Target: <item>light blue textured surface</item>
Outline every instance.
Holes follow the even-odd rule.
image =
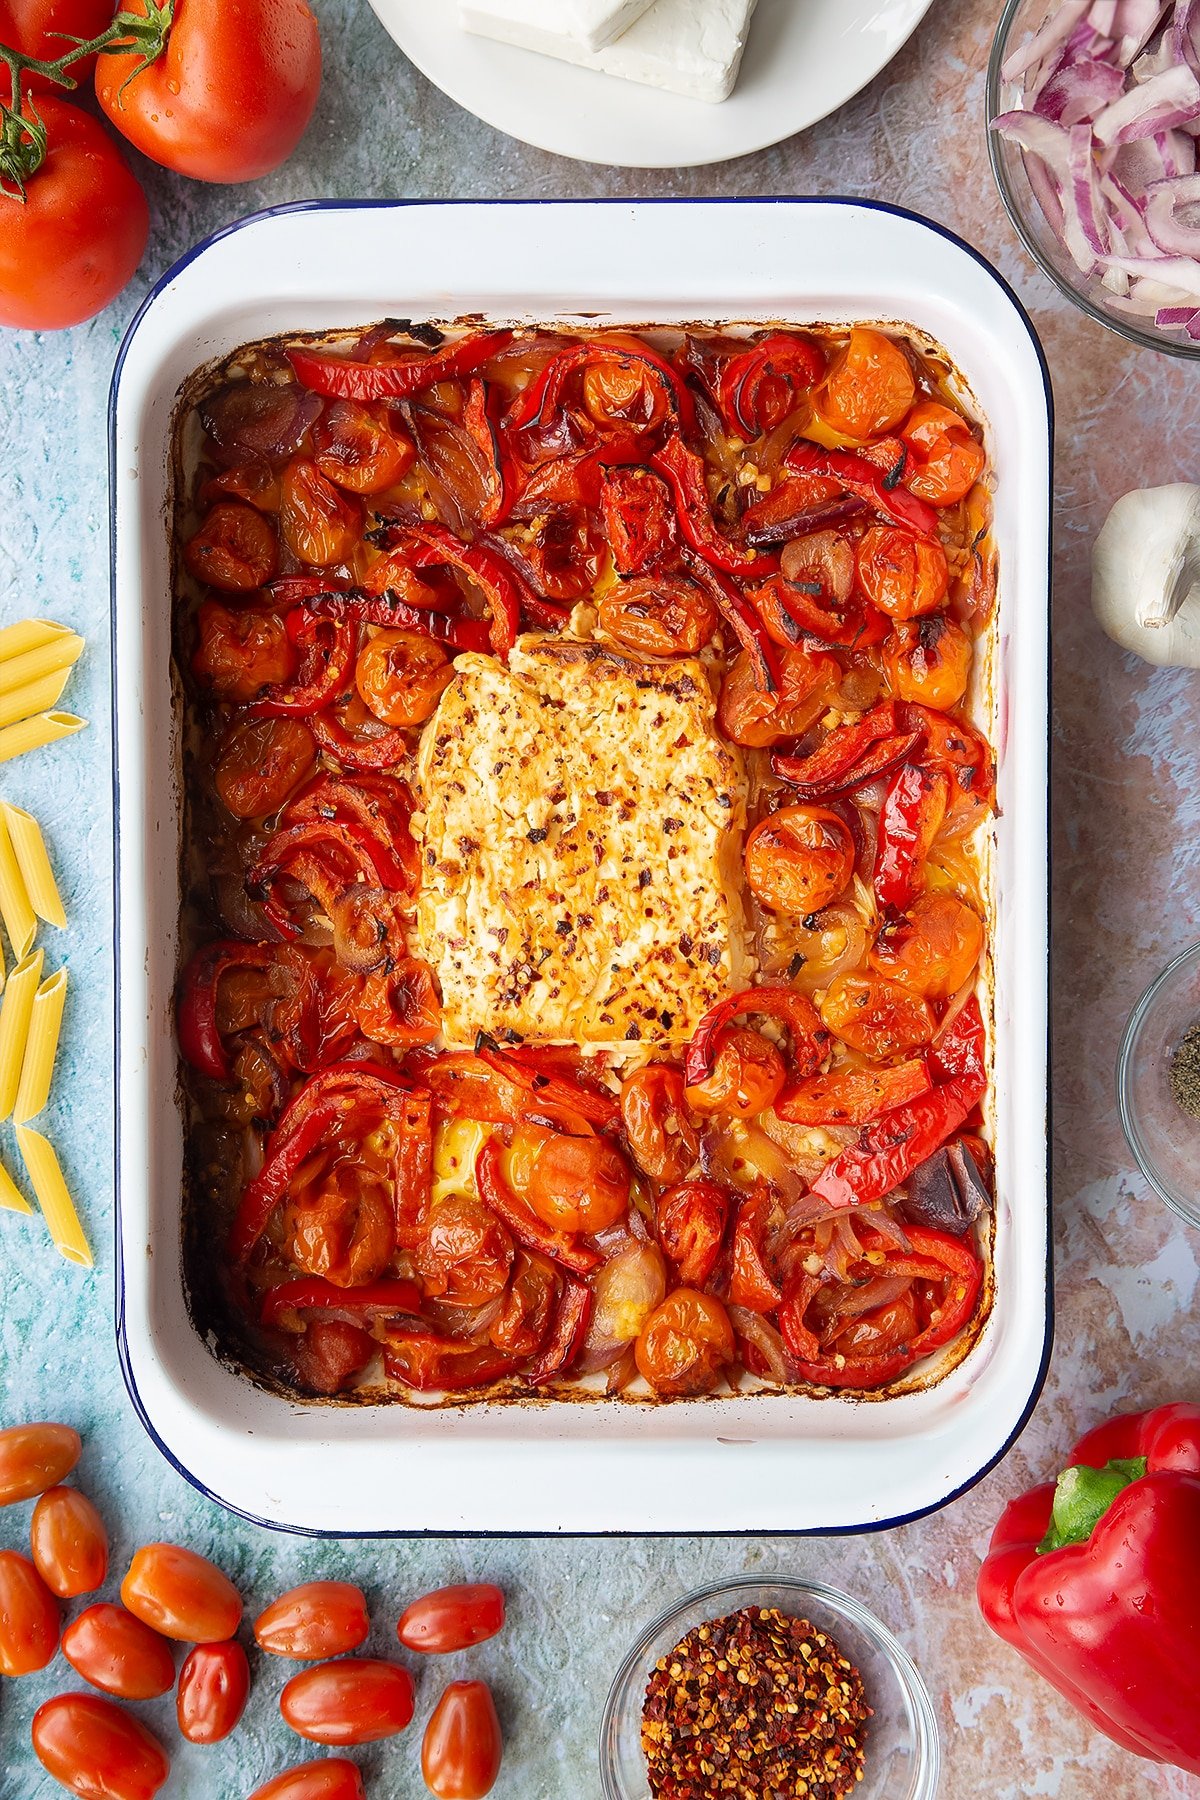
[[[946,1738],[946,1799],[1184,1795],[1184,1777],[1136,1763],[1093,1735],[981,1627],[970,1595],[980,1554],[999,1506],[1034,1473],[1049,1473],[1076,1429],[1120,1405],[1174,1398],[1196,1344],[1194,1239],[1133,1189],[1112,1113],[1109,1068],[1119,1016],[1189,927],[1190,871],[1172,855],[1184,806],[1198,817],[1192,683],[1179,672],[1151,677],[1103,645],[1085,615],[1086,544],[1115,493],[1141,480],[1192,478],[1187,372],[1155,357],[1151,362],[1085,324],[1021,260],[987,177],[982,134],[982,71],[995,0],[940,0],[898,62],[860,98],[795,142],[710,171],[644,176],[565,163],[510,142],[463,115],[403,63],[363,0],[316,0],[327,44],[327,76],[318,117],[294,161],[268,181],[237,191],[208,189],[143,166],[155,216],[152,243],[137,281],[108,314],[77,331],[43,338],[0,333],[0,624],[34,613],[60,619],[86,633],[88,649],[63,701],[93,721],[83,736],[0,770],[0,790],[43,820],[71,915],[68,934],[43,933],[72,973],[63,1051],[48,1121],[97,1249],[95,1274],[61,1263],[36,1222],[0,1213],[0,1423],[41,1417],[68,1419],[87,1440],[78,1480],[102,1506],[120,1574],[137,1543],[176,1538],[216,1557],[243,1585],[251,1614],[293,1580],[340,1575],[362,1581],[373,1600],[376,1650],[387,1654],[400,1608],[426,1588],[447,1580],[491,1576],[509,1589],[511,1626],[472,1657],[421,1670],[418,1722],[429,1712],[441,1681],[471,1671],[494,1679],[509,1746],[496,1800],[590,1800],[596,1794],[595,1735],[608,1679],[646,1618],[687,1587],[747,1570],[817,1574],[872,1604],[912,1651],[928,1679]],[[871,194],[913,205],[967,234],[1001,264],[1033,310],[1060,383],[1060,493],[1065,497],[1059,587],[1068,675],[1058,891],[1063,902],[1063,963],[1079,989],[1060,1018],[1059,1350],[1052,1385],[1030,1431],[1000,1471],[937,1518],[871,1540],[662,1540],[317,1545],[241,1525],[201,1498],[166,1466],[137,1423],[121,1383],[113,1340],[110,834],[106,423],[108,377],[122,330],[149,284],[193,241],[257,205],[318,195],[586,197],[814,192]],[[240,1800],[269,1773],[310,1753],[280,1724],[275,1700],[289,1667],[256,1660],[256,1691],[245,1722],[229,1744],[177,1753],[166,1800]],[[0,1684],[0,1800],[53,1800],[29,1747],[29,1717],[47,1695],[78,1684],[60,1658],[41,1676]],[[1124,803],[1123,733],[1110,723],[1179,716],[1174,813]],[[396,1743],[362,1754],[373,1800],[423,1793],[418,1769],[419,1723]],[[1139,468],[1123,431],[1122,387],[1176,456],[1169,468]],[[23,1546],[28,1507],[0,1514],[0,1546]],[[1104,783],[1104,809],[1075,805],[1075,770]],[[169,1700],[137,1709],[177,1746]],[[1109,863],[1113,832],[1137,844],[1100,885],[1095,870]],[[1107,946],[1098,999],[1085,974],[1098,933]]]

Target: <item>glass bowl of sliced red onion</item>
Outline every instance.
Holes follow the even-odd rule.
[[[1002,197],[1020,239],[1051,280],[1090,316],[1138,344],[1187,357],[1200,357],[1200,0],[1008,0],[993,45],[987,84],[990,158]]]

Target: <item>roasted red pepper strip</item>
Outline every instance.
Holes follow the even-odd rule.
[[[480,1198],[508,1228],[514,1237],[528,1249],[539,1251],[574,1274],[586,1276],[603,1261],[599,1252],[546,1225],[515,1194],[504,1179],[500,1166],[500,1145],[490,1138],[477,1155],[475,1169],[476,1183]]]
[[[751,662],[756,686],[764,693],[778,693],[784,683],[779,650],[768,634],[760,616],[742,591],[727,577],[714,568],[702,556],[685,552],[684,561],[693,577],[711,597],[741,648],[745,650]]]
[[[890,621],[875,608],[855,603],[843,615],[832,612],[815,597],[816,584],[809,584],[814,591],[808,592],[804,583],[790,581],[778,573],[757,587],[748,590],[747,598],[765,622],[772,620],[791,643],[809,643],[822,648],[833,646],[852,648],[883,641],[890,629]]]
[[[415,1089],[397,1102],[392,1112],[401,1133],[395,1168],[396,1238],[398,1247],[412,1249],[426,1234],[431,1200],[433,1165],[433,1096],[427,1089]]]
[[[913,764],[904,764],[892,779],[880,811],[873,883],[876,898],[881,909],[897,914],[906,912],[924,884],[924,864],[947,811],[948,785],[943,775]]]
[[[951,1137],[982,1099],[987,1089],[984,1030],[978,1001],[972,995],[930,1059],[930,1072],[940,1083],[922,1097],[893,1108],[863,1129],[859,1138],[826,1167],[812,1186],[812,1192],[835,1209],[866,1206],[884,1198]]]
[[[498,656],[505,656],[514,644],[520,625],[520,612],[528,597],[528,589],[501,554],[487,543],[464,544],[444,527],[431,523],[412,529],[397,527],[386,534],[388,548],[399,548],[414,569],[448,566],[462,570],[480,591],[488,606],[491,622],[489,635],[491,647]]]
[[[800,800],[814,800],[852,791],[892,773],[900,764],[909,761],[919,750],[923,740],[918,732],[884,738],[877,741],[850,770],[841,777],[823,782],[796,780],[790,771],[805,760],[781,755],[772,757],[772,768],[776,775],[792,784]]]
[[[499,523],[506,513],[507,488],[498,432],[491,414],[491,404],[486,384],[480,378],[471,381],[463,417],[464,428],[477,445],[488,466],[488,491],[479,518],[485,528]]]
[[[978,1578],[977,1597],[985,1621],[1101,1731],[1136,1754],[1200,1774],[1200,1643],[1197,1639],[1195,1593],[1200,1525],[1200,1406],[1180,1403],[1114,1419],[1079,1440],[1057,1484],[1047,1483],[1011,1502],[1000,1517]]]
[[[383,1279],[358,1287],[342,1287],[318,1277],[305,1277],[283,1282],[269,1289],[262,1303],[261,1320],[266,1327],[278,1327],[285,1314],[292,1312],[317,1311],[336,1311],[360,1317],[377,1312],[419,1314],[423,1296],[418,1284],[406,1279]]]
[[[350,587],[349,582],[323,574],[316,575],[295,575],[280,577],[270,583],[266,590],[276,608],[283,610],[321,596],[332,595],[347,591]]]
[[[866,752],[879,741],[892,735],[896,729],[896,703],[890,699],[879,702],[855,724],[838,726],[830,730],[815,750],[805,757],[778,755],[772,757],[772,768],[776,774],[807,794],[837,791]]]
[[[672,434],[650,458],[650,465],[667,479],[673,494],[680,534],[693,550],[708,563],[729,574],[766,576],[778,570],[778,559],[772,554],[735,544],[719,528],[712,513],[704,462],[700,455],[689,448],[677,434]]]
[[[760,1314],[772,1313],[781,1304],[783,1293],[770,1269],[763,1239],[766,1221],[774,1202],[765,1182],[759,1181],[752,1192],[741,1201],[735,1220],[732,1238],[729,1297],[734,1304]]]
[[[233,1071],[217,1025],[217,992],[220,980],[227,971],[236,967],[269,968],[274,958],[275,948],[270,944],[221,939],[202,946],[189,961],[181,975],[177,999],[177,1033],[180,1050],[188,1064],[199,1073],[217,1081],[229,1081]]]
[[[515,432],[539,425],[562,408],[565,385],[572,375],[585,369],[589,363],[607,361],[639,365],[652,374],[665,393],[670,411],[685,429],[690,429],[695,422],[694,402],[674,368],[646,345],[597,340],[591,343],[570,346],[557,354],[515,400],[506,418],[507,429]],[[628,433],[630,426],[622,420],[620,428]]]
[[[514,332],[504,329],[473,334],[430,351],[399,355],[391,362],[361,363],[295,348],[286,352],[294,373],[303,386],[324,396],[364,401],[388,398],[406,398],[438,383],[473,371],[513,340]]]
[[[788,1027],[792,1038],[792,1056],[796,1077],[802,1079],[816,1073],[829,1049],[831,1035],[822,1024],[811,1000],[793,988],[771,985],[748,988],[733,995],[710,1010],[701,1021],[685,1053],[683,1065],[685,1082],[688,1087],[701,1085],[713,1071],[719,1032],[739,1017],[758,1015],[776,1019]]]
[[[753,348],[729,358],[720,374],[718,404],[728,426],[751,440],[775,429],[794,411],[801,397],[823,378],[826,359],[813,341],[794,333],[773,332]]]
[[[475,1345],[444,1337],[426,1329],[388,1332],[384,1340],[384,1362],[388,1374],[420,1392],[456,1392],[487,1385],[515,1372],[518,1366],[517,1358],[488,1344]]]
[[[393,768],[407,760],[412,750],[412,741],[400,727],[382,729],[369,735],[351,732],[331,710],[313,716],[308,723],[322,750],[337,758],[345,769],[355,772],[370,772]]]
[[[416,607],[404,599],[393,588],[376,595],[369,595],[359,588],[336,591],[323,590],[304,601],[309,611],[316,616],[357,623],[415,631],[458,650],[486,651],[491,645],[491,636],[487,624],[462,610],[454,613]]]
[[[893,1382],[909,1367],[914,1359],[907,1347],[879,1353],[854,1355],[824,1350],[819,1340],[807,1323],[807,1313],[821,1286],[821,1280],[801,1270],[777,1312],[779,1327],[789,1361],[796,1377],[824,1386],[873,1390]]]
[[[482,1038],[475,1053],[483,1063],[527,1091],[530,1100],[538,1105],[550,1104],[574,1112],[602,1129],[614,1126],[620,1117],[619,1101],[614,1095],[601,1092],[566,1076],[506,1055]]]
[[[661,476],[642,465],[606,468],[599,495],[604,528],[618,575],[631,578],[662,564],[676,550],[676,516],[669,489]]]
[[[256,716],[309,715],[318,711],[340,696],[352,678],[356,649],[356,632],[347,624],[311,616],[306,608],[297,606],[286,615],[285,626],[289,638],[301,654],[300,669],[293,683],[271,687],[250,709]]]
[[[868,1123],[885,1112],[928,1093],[932,1083],[925,1061],[918,1058],[895,1065],[832,1070],[786,1086],[773,1105],[778,1117],[788,1122],[806,1125],[859,1125]]]
[[[412,885],[419,874],[419,865],[414,861],[408,824],[415,805],[413,794],[406,784],[394,778],[368,772],[351,776],[322,772],[289,800],[280,817],[284,826],[314,820],[351,819],[366,829],[389,837]]]
[[[558,1107],[542,1095],[532,1096],[527,1085],[503,1071],[495,1061],[487,1062],[473,1052],[444,1052],[421,1062],[422,1078],[447,1108],[463,1116],[485,1123],[510,1124],[542,1119],[571,1135],[584,1136],[594,1131],[589,1121],[573,1107]]]
[[[365,884],[393,891],[407,891],[410,875],[383,839],[359,824],[323,819],[281,828],[268,839],[259,858],[246,876],[246,891],[261,902],[268,920],[285,937],[298,936],[300,929],[274,895],[276,881],[289,874],[304,884],[327,912],[345,889],[361,879]]]
[[[564,1279],[546,1342],[525,1372],[525,1380],[532,1386],[542,1385],[567,1372],[581,1351],[591,1317],[593,1302],[592,1290],[583,1282],[567,1274]]]
[[[787,452],[785,463],[794,473],[831,477],[848,493],[867,502],[879,515],[924,537],[935,537],[937,529],[937,513],[897,483],[889,486],[889,478],[883,470],[865,457],[849,451],[823,448],[806,440],[800,440]]]

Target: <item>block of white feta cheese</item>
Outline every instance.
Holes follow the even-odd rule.
[[[469,31],[550,55],[561,55],[564,48],[596,52],[611,44],[647,11],[652,0],[460,0],[460,23]]]
[[[586,50],[576,41],[565,39],[550,52],[563,61],[714,104],[726,99],[734,88],[757,0],[657,0],[614,42],[596,52]],[[480,0],[463,7],[463,16],[481,13]],[[492,0],[497,7],[510,8],[516,0]],[[484,35],[501,35],[489,28]],[[519,41],[506,32],[506,41]]]

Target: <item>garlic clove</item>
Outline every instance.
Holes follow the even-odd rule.
[[[1200,667],[1200,486],[1180,483],[1151,489],[1134,490],[1116,501],[1095,541],[1092,553],[1092,604],[1097,621],[1112,640],[1156,665]]]

